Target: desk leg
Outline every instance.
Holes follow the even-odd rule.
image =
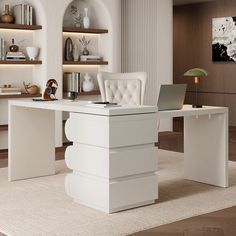
[[[222,187],[228,187],[228,116],[227,112],[222,114],[216,114],[208,116],[190,117],[184,117],[184,145],[185,167],[185,178],[187,179],[205,183]]]
[[[42,176],[55,174],[55,120],[54,111],[50,111],[41,109],[36,109],[13,106],[9,106],[9,135],[8,139],[9,153],[9,170],[8,177],[9,181],[24,179]]]

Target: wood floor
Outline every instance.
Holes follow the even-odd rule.
[[[227,209],[191,218],[162,226],[144,231],[137,233],[129,235],[131,236],[236,236],[236,207],[232,207]]]

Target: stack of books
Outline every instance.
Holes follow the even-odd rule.
[[[95,55],[90,55],[84,56],[86,55],[81,55],[80,57],[80,61],[100,61],[103,59],[99,56]]]
[[[15,18],[15,24],[33,25],[33,15],[34,11],[33,7],[27,4],[18,4],[13,7],[13,14]]]
[[[0,95],[20,95],[21,93],[21,88],[15,87],[5,88],[7,87],[0,87]]]
[[[9,61],[25,61],[26,59],[26,57],[23,52],[7,52],[6,56],[6,60]]]

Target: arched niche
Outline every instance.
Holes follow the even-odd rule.
[[[78,38],[80,38],[84,35],[86,38],[91,40],[89,48],[91,54],[96,55],[102,56],[104,60],[108,61],[108,66],[100,66],[94,67],[90,66],[81,66],[76,68],[84,72],[87,70],[92,70],[94,75],[98,70],[111,71],[113,70],[113,65],[112,61],[113,57],[113,45],[112,34],[113,30],[112,17],[109,11],[108,7],[103,0],[75,0],[70,2],[67,6],[65,10],[63,21],[63,27],[74,27],[73,18],[71,14],[71,7],[72,5],[76,6],[79,10],[83,19],[84,13],[84,9],[86,6],[89,10],[88,15],[90,19],[90,28],[104,29],[108,29],[108,33],[100,35],[90,34],[76,34],[64,33],[63,48],[64,46],[65,40],[67,37],[71,37],[74,43],[75,43],[79,46]],[[70,71],[75,69],[75,67],[71,68],[65,66],[64,71]]]
[[[16,44],[18,44],[21,50],[27,55],[26,50],[26,46],[36,46],[40,48],[39,59],[43,61],[43,65],[37,66],[15,66],[13,71],[8,68],[2,68],[1,73],[5,80],[0,82],[6,82],[11,83],[16,86],[20,86],[23,88],[22,82],[25,81],[30,83],[34,83],[42,87],[41,78],[46,76],[46,68],[45,64],[46,58],[46,47],[44,46],[46,43],[46,32],[47,22],[46,18],[45,11],[41,2],[37,0],[28,0],[24,1],[20,0],[2,0],[0,3],[0,11],[2,12],[6,4],[10,5],[10,10],[14,6],[20,4],[27,4],[31,5],[34,9],[34,24],[38,25],[42,25],[42,30],[35,31],[13,30],[1,30],[1,37],[5,39],[7,48],[11,43],[11,39],[15,37]],[[21,75],[19,78],[19,74]]]

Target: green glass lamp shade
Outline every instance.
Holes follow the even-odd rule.
[[[194,78],[195,90],[195,103],[191,106],[194,108],[202,108],[202,105],[198,103],[198,84],[200,83],[200,79],[201,77],[205,77],[208,76],[208,72],[204,69],[200,68],[195,68],[191,69],[184,73],[184,76],[192,77]]]
[[[191,69],[184,73],[184,76],[197,77],[204,77],[208,76],[208,72],[204,69],[200,68],[195,68]]]

